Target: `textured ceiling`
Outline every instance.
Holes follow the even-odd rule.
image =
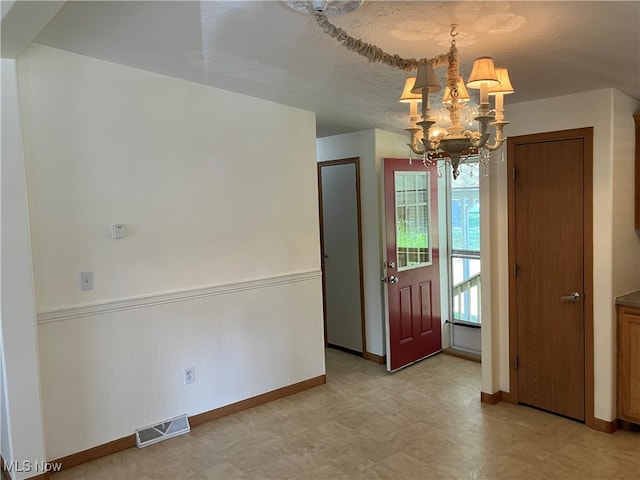
[[[318,137],[375,127],[402,133],[406,123],[407,107],[397,102],[407,73],[381,64],[370,64],[366,59],[347,50],[320,30],[312,16],[297,12],[278,1],[134,2],[67,1],[34,40],[39,43],[142,69],[209,85],[313,111],[317,114]],[[505,98],[507,104],[611,87],[640,100],[640,1],[589,1],[439,2],[421,1],[387,2],[369,0],[353,12],[329,19],[351,35],[406,58],[432,57],[448,50],[450,24],[457,23],[462,75],[466,77],[475,56],[493,56],[497,66],[508,66],[516,93]]]

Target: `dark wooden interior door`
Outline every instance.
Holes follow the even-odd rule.
[[[519,402],[580,420],[585,420],[585,338],[584,263],[584,146],[582,137],[513,145],[515,214],[512,220],[515,224],[515,307],[517,323],[517,393]]]
[[[441,331],[439,271],[437,184],[436,166],[426,168],[419,160],[410,164],[408,159],[384,159],[385,217],[387,262],[388,312],[387,367],[391,372],[440,351],[441,347]]]

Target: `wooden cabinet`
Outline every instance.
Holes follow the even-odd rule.
[[[635,129],[635,228],[640,230],[640,112],[634,115]]]
[[[624,305],[618,305],[618,331],[617,335],[618,353],[618,379],[617,394],[618,418],[633,423],[640,424],[640,307],[635,307]]]

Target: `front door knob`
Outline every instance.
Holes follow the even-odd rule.
[[[392,275],[388,277],[388,282],[394,284],[399,282],[399,278],[393,275]]]

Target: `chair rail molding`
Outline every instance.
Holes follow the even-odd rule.
[[[320,270],[307,271],[230,283],[207,286],[120,299],[83,305],[59,308],[37,312],[37,324],[42,324],[86,317],[126,310],[144,308],[164,304],[185,301],[212,296],[221,295],[281,285],[320,279],[323,274]]]

